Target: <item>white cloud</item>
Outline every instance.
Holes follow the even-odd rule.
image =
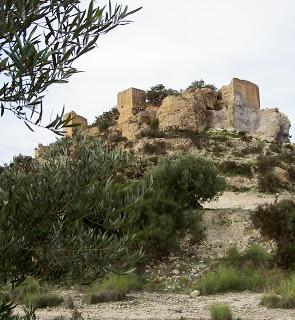
[[[131,18],[135,21],[130,25],[118,28],[100,39],[99,48],[80,59],[77,66],[86,73],[76,74],[67,85],[56,86],[50,90],[45,102],[49,109],[57,112],[64,104],[68,110],[73,110],[93,121],[95,116],[115,105],[117,92],[131,86],[145,89],[159,82],[177,89],[186,87],[191,81],[201,78],[220,86],[229,82],[233,76],[256,82],[260,87],[262,107],[275,106],[288,115],[293,124],[295,120],[295,112],[293,106],[295,95],[293,87],[295,80],[295,47],[294,43],[295,31],[294,19],[295,9],[295,0],[247,0],[185,0],[181,2],[172,0],[122,0],[132,8],[142,5],[144,8]],[[21,152],[31,153],[38,142],[47,143],[55,139],[52,134],[39,130],[33,135],[19,122],[9,117],[0,119],[0,161],[8,161],[12,155]]]

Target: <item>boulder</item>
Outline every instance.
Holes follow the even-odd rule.
[[[255,136],[256,137],[262,140],[265,140],[269,142],[275,141],[281,143],[286,143],[290,142],[289,137],[289,130],[291,126],[290,122],[287,116],[283,113],[279,112],[277,108],[272,109],[264,109],[260,111],[257,123],[256,125]]]

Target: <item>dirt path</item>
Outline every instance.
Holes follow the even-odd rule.
[[[98,320],[157,320],[186,320],[190,319],[199,320],[206,320],[210,319],[209,312],[210,305],[214,302],[220,302],[227,303],[231,308],[235,319],[239,318],[242,320],[295,320],[295,310],[269,309],[259,306],[259,302],[262,295],[249,293],[228,294],[202,297],[192,299],[188,295],[180,294],[137,293],[128,296],[126,301],[88,305],[82,302],[81,297],[78,293],[70,292],[75,298],[75,304],[77,308],[82,314],[85,319]],[[41,320],[52,320],[54,317],[61,316],[69,317],[72,311],[62,307],[57,308],[40,310],[37,313]]]
[[[204,206],[205,209],[234,209],[253,210],[262,204],[274,202],[276,196],[272,194],[259,193],[255,192],[224,192],[217,200],[205,203]],[[289,199],[295,199],[294,194],[286,193],[280,193],[278,196],[278,200]]]

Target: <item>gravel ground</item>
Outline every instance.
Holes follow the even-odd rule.
[[[234,319],[240,318],[242,320],[295,320],[295,310],[269,309],[259,306],[259,302],[261,298],[262,294],[242,293],[228,294],[199,297],[192,299],[188,295],[180,294],[172,294],[138,293],[129,295],[127,300],[119,302],[105,303],[94,305],[87,305],[83,303],[79,294],[74,292],[63,292],[64,296],[70,294],[74,297],[75,304],[77,308],[82,314],[85,319],[94,320],[102,319],[107,320],[121,320],[125,319],[132,320],[185,320],[192,319],[197,320],[210,319],[209,312],[210,305],[214,302],[222,302],[228,304],[231,308],[233,313]],[[41,320],[51,320],[55,317],[60,316],[69,317],[72,311],[62,307],[56,308],[39,310],[37,313]]]
[[[253,192],[224,192],[218,199],[210,202],[206,202],[203,207],[206,209],[233,209],[254,210],[260,205],[267,203],[271,203],[275,201],[276,197],[274,194],[269,194]],[[290,199],[295,200],[295,195],[285,192],[278,194],[277,200]]]

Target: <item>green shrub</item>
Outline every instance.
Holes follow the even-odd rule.
[[[194,89],[192,90],[199,89],[208,88],[213,90],[216,91],[217,89],[215,85],[211,84],[206,84],[204,80],[202,79],[194,81],[187,87],[186,91],[187,90],[189,90]]]
[[[143,247],[147,255],[157,256],[165,254],[174,249],[178,248],[177,238],[176,237],[178,231],[189,231],[192,236],[192,242],[197,243],[203,238],[203,229],[201,224],[202,218],[202,210],[193,210],[187,211],[183,210],[179,204],[156,193],[152,193],[147,196],[147,198],[140,200],[134,207],[130,213],[132,223],[131,228],[132,233],[136,234],[134,241],[134,245],[137,247]]]
[[[50,293],[31,293],[33,294],[28,294],[23,297],[23,304],[24,304],[35,309],[40,308],[52,307],[60,305],[63,301],[63,298],[56,294]]]
[[[166,89],[164,85],[162,84],[157,84],[159,85],[152,86],[146,93],[147,102],[151,104],[158,105],[160,105],[165,97],[169,96],[170,95],[176,95],[180,94],[175,90],[171,89]]]
[[[137,276],[133,275],[110,275],[102,280],[102,281],[97,283],[92,286],[86,295],[86,302],[89,304],[94,304],[103,302],[116,301],[123,300],[128,292],[141,289],[142,285],[141,281]]]
[[[243,256],[243,260],[247,263],[255,267],[257,267],[268,266],[272,259],[272,256],[265,249],[260,246],[256,244],[255,244],[251,246],[244,252]]]
[[[158,130],[159,128],[159,122],[158,118],[153,118],[148,122],[148,126],[149,124],[150,129],[154,130]]]
[[[205,273],[202,277],[198,280],[194,289],[198,289],[202,295],[209,295],[219,293],[234,291],[241,291],[244,289],[244,285],[242,281],[240,273],[236,269],[222,267],[217,270]]]
[[[127,275],[117,275],[113,274],[106,277],[100,282],[96,288],[103,291],[104,290],[119,290],[128,293],[128,292],[141,289],[142,284],[141,280],[138,276],[133,274]]]
[[[103,149],[101,142],[94,138],[77,136],[73,139],[62,139],[48,149],[43,156],[45,161],[44,166],[34,162],[34,171],[27,174],[18,174],[12,170],[6,170],[0,177],[0,247],[1,251],[0,268],[0,283],[14,282],[36,274],[42,278],[53,279],[58,279],[62,277],[79,278],[92,278],[102,271],[104,266],[113,265],[115,269],[120,267],[125,268],[125,262],[137,261],[139,255],[129,250],[129,239],[132,235],[122,232],[122,226],[128,225],[124,212],[138,201],[144,194],[147,188],[144,181],[133,182],[118,182],[113,178],[119,175],[124,175],[128,168],[132,167],[131,159],[126,153],[117,150],[108,152]],[[75,150],[75,158],[71,156]]]
[[[231,310],[229,306],[225,304],[219,303],[214,303],[210,306],[210,310],[211,320],[231,320],[233,319]]]
[[[265,295],[262,299],[260,303],[262,305],[266,306],[270,308],[295,308],[295,275],[294,273],[290,275],[290,277],[282,281],[279,286],[275,291],[277,292]]]
[[[241,175],[249,177],[252,177],[252,164],[250,163],[239,163],[235,161],[231,160],[227,160],[222,162],[221,162],[218,167],[224,174],[235,175]]]
[[[216,270],[205,273],[200,279],[199,278],[193,286],[193,288],[199,290],[201,294],[206,295],[228,292],[238,292],[246,290],[255,291],[259,291],[268,285],[268,275],[261,271],[250,268],[245,268],[245,269],[230,267],[221,266]]]
[[[220,176],[218,171],[211,163],[204,159],[188,154],[185,155],[179,155],[172,157],[161,159],[159,163],[154,167],[150,171],[146,176],[153,179],[153,189],[157,192],[162,194],[166,198],[170,198],[180,204],[185,208],[195,208],[201,205],[201,203],[213,199],[217,194],[225,189],[225,180]]]
[[[231,266],[239,267],[240,266],[244,263],[244,259],[243,254],[241,254],[239,250],[238,250],[236,246],[233,246],[229,248],[226,253],[225,260],[227,263],[228,264]]]
[[[293,268],[295,265],[295,202],[290,200],[284,200],[274,204],[268,204],[260,206],[251,214],[251,217],[254,227],[260,229],[263,236],[267,237],[268,239],[275,240],[277,244],[277,252],[276,256],[278,264],[288,268]]]
[[[263,296],[260,302],[260,305],[265,306],[269,308],[278,308],[282,307],[282,300],[281,296],[280,296],[276,294],[272,293],[273,294],[267,294]]]
[[[35,294],[44,292],[48,291],[44,288],[42,288],[40,284],[35,278],[31,277],[27,277],[26,279],[13,289],[12,289],[10,294],[13,300],[17,302],[22,302],[24,298],[27,294]]]
[[[98,126],[100,132],[104,132],[105,131],[111,126],[117,123],[117,121],[119,117],[119,113],[117,108],[115,107],[110,110],[111,111],[103,112],[101,116],[96,117],[95,122],[94,120],[93,126]]]

